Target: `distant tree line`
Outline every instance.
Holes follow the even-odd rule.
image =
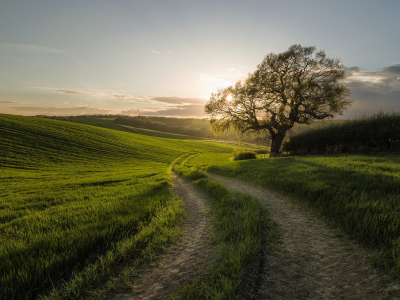
[[[72,121],[69,118],[71,117],[61,116],[52,116],[40,115],[36,115],[36,117],[51,119],[65,121]]]
[[[117,116],[114,121],[115,123],[129,126],[149,129],[159,131],[171,133],[187,135],[201,137],[212,138],[213,134],[210,129],[209,121],[205,119],[183,118],[155,117],[147,116]]]
[[[283,144],[282,151],[296,155],[327,153],[338,153],[352,151],[384,150],[391,149],[400,148],[400,112],[395,112],[389,113],[379,112],[379,113],[357,119],[335,124],[334,123],[326,127],[307,131],[293,136]]]

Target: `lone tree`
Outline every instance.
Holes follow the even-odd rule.
[[[341,82],[345,74],[345,70],[339,59],[328,58],[323,50],[317,51],[315,47],[303,47],[299,45],[293,45],[286,51],[278,54],[272,53],[268,54],[258,66],[255,72],[248,75],[247,79],[238,82],[233,86],[224,89],[220,89],[212,95],[205,107],[205,112],[210,116],[211,128],[216,133],[222,134],[232,129],[242,136],[246,132],[252,132],[271,141],[271,147],[270,158],[278,154],[286,132],[293,127],[295,123],[302,123],[309,124],[313,120],[319,120],[327,118],[333,118],[335,114],[340,114],[351,105],[352,100],[348,98],[350,91]]]

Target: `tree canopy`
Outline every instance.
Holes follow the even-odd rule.
[[[248,74],[247,79],[238,82],[233,86],[224,89],[220,89],[212,95],[205,107],[205,112],[209,115],[213,131],[217,133],[224,133],[232,129],[239,133],[252,132],[268,137],[271,141],[271,150],[270,157],[277,155],[287,131],[297,123],[309,124],[313,120],[319,120],[327,118],[332,118],[337,114],[341,114],[351,105],[352,100],[348,98],[350,91],[342,82],[345,75],[345,70],[339,59],[328,58],[323,50],[316,51],[316,47],[304,47],[300,45],[293,45],[286,51],[278,54],[272,53],[268,54],[258,66],[255,72]]]

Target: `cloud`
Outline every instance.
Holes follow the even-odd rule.
[[[10,101],[0,101],[0,104],[9,104],[16,103],[18,102]]]
[[[383,72],[386,73],[390,74],[399,75],[400,77],[400,64],[396,64],[398,65],[395,65],[383,68]]]
[[[0,43],[0,49],[5,49],[17,51],[26,52],[46,53],[61,54],[67,54],[64,50],[56,48],[40,46],[28,44],[22,44],[4,43]]]
[[[141,112],[142,115],[154,116],[183,117],[193,117],[200,118],[205,116],[204,109],[204,105],[182,105],[184,106],[179,106],[161,109],[154,111]]]
[[[230,71],[235,71],[235,69],[233,68],[230,68],[226,70]]]
[[[154,50],[152,50],[152,53],[155,54],[160,54],[161,52]]]
[[[94,92],[80,91],[72,90],[58,89],[57,91],[64,94],[71,95],[83,96],[99,98],[119,99],[120,100],[133,100],[130,102],[148,102],[151,98],[151,96],[136,96],[122,93],[112,92]]]
[[[10,107],[13,111],[19,114],[28,115],[42,115],[65,116],[73,115],[94,114],[107,114],[114,113],[114,111],[109,109],[105,109],[89,107],[74,107],[70,108],[62,107],[56,107],[34,106],[29,107]]]
[[[212,84],[216,87],[220,87],[225,88],[231,86],[237,82],[238,80],[242,80],[246,78],[246,75],[238,72],[236,73],[229,73],[227,74],[225,73],[217,75],[211,75],[204,73],[200,74],[200,78],[201,80]]]
[[[191,98],[169,97],[140,96],[136,96],[122,93],[112,92],[105,92],[95,91],[97,92],[71,90],[57,89],[57,91],[63,94],[71,95],[76,96],[82,96],[100,98],[104,98],[122,100],[125,102],[130,102],[139,103],[137,102],[146,103],[155,102],[169,104],[205,104],[206,99],[198,98],[195,97]]]
[[[386,111],[400,111],[400,64],[386,67],[380,71],[374,72],[363,71],[358,67],[346,68],[346,80],[343,82],[351,89],[351,96],[355,101],[352,107],[344,113],[344,118],[350,118],[357,117],[364,113],[374,113],[381,110]]]
[[[204,105],[196,104],[191,105],[179,105],[171,107],[157,108],[141,108],[139,109],[135,108],[121,111],[121,114],[134,115],[154,116],[175,117],[191,117],[200,118],[205,116],[204,109]]]
[[[173,104],[205,104],[207,100],[202,98],[190,98],[170,97],[155,97],[151,99],[153,100],[164,103]]]

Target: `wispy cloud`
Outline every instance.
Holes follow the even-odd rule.
[[[36,106],[32,106],[28,107],[11,107],[14,113],[22,114],[27,115],[39,115],[41,114],[46,115],[65,116],[72,115],[95,114],[105,114],[114,113],[114,111],[109,109],[105,109],[89,107],[74,107],[70,108],[62,107],[58,107]]]
[[[0,43],[0,49],[5,49],[17,51],[26,52],[37,52],[44,53],[63,54],[67,54],[64,50],[56,48],[50,47],[39,46],[30,44],[22,44],[4,43]]]
[[[146,108],[134,109],[124,110],[121,112],[122,114],[133,115],[160,116],[171,117],[190,117],[201,118],[205,116],[204,109],[204,105],[177,105],[177,106],[161,108]]]
[[[241,80],[246,78],[245,74],[239,73],[225,73],[217,75],[210,75],[205,73],[201,73],[203,74],[200,74],[200,80],[208,82],[213,84],[216,86],[222,87],[224,88],[233,85],[236,81]]]
[[[131,100],[134,102],[148,102],[151,98],[151,96],[136,96],[123,93],[112,92],[86,91],[69,90],[63,89],[58,89],[57,91],[63,94],[80,96],[84,96],[98,98],[118,99],[121,100]]]
[[[16,103],[18,102],[12,101],[0,101],[0,104],[9,104]]]
[[[204,105],[207,101],[207,99],[199,98],[190,98],[170,97],[153,97],[151,100],[164,103],[173,104],[180,104],[184,105],[195,104],[202,104]]]
[[[155,115],[159,116],[180,117],[193,117],[200,118],[205,116],[204,109],[204,105],[180,105],[182,106],[178,106],[166,108],[161,109],[155,112],[149,112],[141,113],[144,115]]]
[[[152,53],[155,54],[159,54],[162,53],[156,50],[152,50]]]
[[[120,100],[124,100],[125,102],[146,103],[162,103],[168,105],[172,105],[179,104],[183,105],[196,104],[204,104],[207,100],[202,98],[194,97],[190,98],[186,98],[171,96],[173,97],[148,96],[138,96],[122,93],[115,92],[93,91],[82,91],[76,90],[58,89],[55,91],[65,94],[75,96],[81,96],[97,98],[103,98]]]

